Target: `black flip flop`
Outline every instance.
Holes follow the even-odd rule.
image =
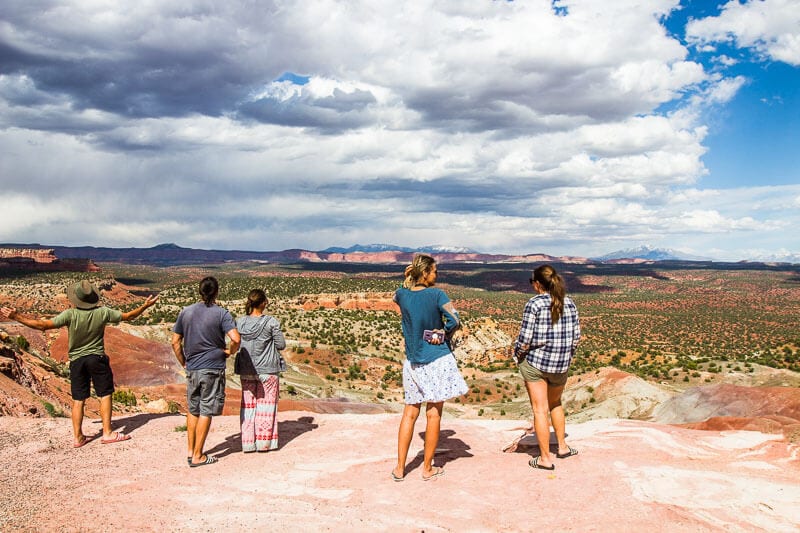
[[[219,462],[217,461],[219,460],[212,456],[208,455],[205,461],[199,463],[195,463],[191,462],[189,464],[190,467],[198,467]]]
[[[537,456],[529,461],[529,465],[533,468],[541,469],[546,470],[553,470],[555,469],[555,465],[550,465],[549,467],[541,465],[538,462],[541,457]]]
[[[568,447],[569,451],[562,454],[557,452],[556,456],[557,458],[562,459],[570,457],[578,454],[577,450],[570,447]]]

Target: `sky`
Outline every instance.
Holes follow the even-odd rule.
[[[380,242],[413,248],[435,245],[492,253],[594,256],[645,245],[718,260],[800,260],[800,0],[700,1],[680,0],[383,1],[218,1],[3,0],[0,21],[0,242],[75,246],[148,247],[167,242],[190,248],[266,251],[299,248],[314,250]]]

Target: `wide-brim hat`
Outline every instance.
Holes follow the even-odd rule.
[[[100,305],[100,299],[99,294],[95,288],[90,282],[84,280],[71,285],[67,290],[67,296],[71,303],[80,309],[92,309]]]

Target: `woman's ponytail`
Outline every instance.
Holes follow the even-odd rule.
[[[534,271],[533,279],[539,283],[551,296],[551,322],[553,325],[558,322],[563,313],[566,290],[563,278],[558,274],[552,266],[548,265],[542,265]]]
[[[404,288],[410,289],[419,283],[422,278],[431,271],[435,263],[434,257],[426,254],[416,254],[411,264],[410,264],[405,267],[404,274],[405,278],[403,284]]]

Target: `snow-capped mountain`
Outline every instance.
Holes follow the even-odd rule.
[[[477,253],[470,249],[463,247],[451,247],[439,245],[431,245],[418,248],[412,248],[399,246],[388,244],[379,243],[377,244],[371,244],[363,245],[357,244],[347,248],[339,247],[330,247],[322,251],[328,253],[346,253],[361,252],[372,253],[388,251],[415,252],[430,253]]]
[[[800,252],[793,252],[783,251],[778,253],[766,254],[757,254],[750,260],[752,261],[778,263],[783,263],[800,264]]]
[[[690,261],[708,261],[708,258],[687,254],[671,249],[655,248],[645,245],[635,248],[625,249],[609,253],[599,257],[591,258],[600,261],[606,261],[622,259],[642,259],[654,261],[679,260]]]

